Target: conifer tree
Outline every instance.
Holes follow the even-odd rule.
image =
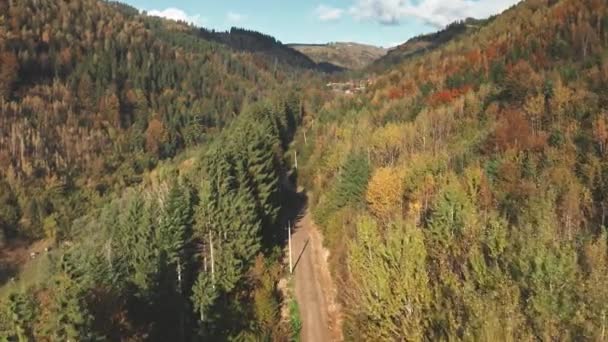
[[[12,293],[8,299],[8,309],[11,328],[9,339],[14,339],[20,342],[28,341],[33,339],[33,328],[36,311],[35,303],[28,293]]]
[[[187,267],[187,260],[186,249],[193,222],[193,206],[190,200],[192,196],[189,187],[173,184],[167,194],[161,216],[157,239],[161,249],[166,253],[167,260],[175,269],[179,275]]]
[[[247,160],[249,176],[252,181],[252,191],[261,211],[262,224],[265,229],[269,229],[275,224],[278,215],[279,207],[278,201],[279,197],[279,178],[275,161],[275,157],[271,146],[268,142],[268,136],[262,126],[256,130],[247,146]],[[268,232],[264,236],[272,236],[272,232]]]
[[[85,290],[80,283],[65,271],[56,276],[52,291],[51,302],[43,318],[43,335],[55,341],[92,341],[96,340],[98,336],[93,332],[92,325],[93,319],[87,307],[85,299]]]
[[[199,274],[192,291],[192,301],[194,305],[195,311],[198,313],[200,322],[204,322],[209,319],[210,313],[210,309],[214,302],[218,296],[218,293],[214,283],[212,281],[210,274],[206,273],[199,273]]]

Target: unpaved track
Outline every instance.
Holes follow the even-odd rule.
[[[341,341],[342,337],[340,324],[341,320],[339,308],[335,301],[336,291],[331,278],[327,262],[327,253],[323,247],[321,234],[312,222],[310,214],[307,210],[297,224],[292,239],[293,257],[295,277],[295,292],[302,322],[301,341],[308,342]]]

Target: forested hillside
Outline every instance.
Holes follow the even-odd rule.
[[[284,204],[290,202],[287,176],[290,167],[283,157],[307,106],[316,109],[324,98],[307,67],[281,57],[271,58],[273,51],[252,54],[247,46],[230,46],[202,38],[200,29],[182,23],[144,16],[135,9],[118,3],[92,0],[58,1],[44,0],[0,1],[0,338],[11,341],[173,340],[288,339],[298,331],[279,312],[285,301],[277,286],[284,273],[280,262],[284,221],[290,214]],[[246,43],[256,45],[256,35]]]
[[[345,340],[369,341],[418,340],[580,340],[601,341],[608,338],[608,42],[608,3],[603,0],[527,0],[488,20],[464,20],[434,34],[417,37],[371,67],[358,72],[366,86],[353,93],[330,92],[317,64],[267,35],[243,29],[219,33],[168,20],[148,17],[132,7],[99,0],[0,0],[0,339],[10,341],[252,341],[298,341],[302,322],[291,289],[295,278],[287,273],[285,226],[305,213],[308,232],[314,231],[309,212],[321,229],[327,249],[340,305],[332,330],[342,328]],[[327,256],[319,246],[305,265],[314,273],[313,260]],[[300,258],[309,244],[302,235]],[[306,274],[299,279],[316,279],[318,274]],[[309,194],[294,193],[297,184]]]
[[[470,18],[455,22],[441,30],[433,33],[421,35],[410,39],[406,42],[391,49],[383,56],[374,60],[369,67],[367,71],[383,72],[410,58],[414,57],[421,54],[427,53],[446,44],[453,40],[477,30],[492,20],[492,18],[481,20]]]
[[[303,128],[308,139],[298,136],[301,159],[300,177],[311,192],[311,204],[317,223],[323,228],[345,313],[344,332],[348,340],[480,340],[484,341],[523,340],[603,340],[607,339],[608,261],[606,222],[607,209],[608,77],[608,6],[604,0],[527,0],[493,19],[490,23],[433,51],[409,59],[387,70],[364,95],[333,100]]]
[[[264,56],[270,59],[272,63],[277,64],[282,63],[296,68],[325,70],[331,72],[336,69],[328,69],[322,64],[318,64],[306,55],[276,40],[274,37],[254,31],[241,28],[232,27],[229,31],[224,32],[210,31],[204,28],[200,29],[199,35],[205,39],[223,44],[237,51],[246,51]]]
[[[260,56],[229,50],[215,43],[199,38],[198,29],[179,23],[141,16],[136,10],[123,5],[91,0],[63,1],[25,1],[0,2],[0,165],[0,187],[9,204],[0,217],[1,233],[10,237],[61,237],[70,220],[85,212],[87,205],[108,193],[139,182],[143,171],[153,168],[158,160],[174,156],[177,152],[204,142],[239,113],[244,104],[255,101],[291,77],[288,67]]]
[[[162,164],[145,177],[145,182],[110,196],[102,205],[72,222],[68,241],[41,258],[48,258],[51,265],[44,280],[17,291],[2,299],[3,305],[0,314],[0,336],[9,340],[76,341],[109,340],[218,340],[259,338],[286,341],[293,332],[278,311],[283,299],[276,288],[283,273],[281,265],[282,221],[286,216],[283,204],[289,201],[289,191],[281,185],[288,169],[283,160],[284,147],[289,143],[302,114],[299,99],[288,94],[250,106],[207,147],[193,151],[191,158]]]

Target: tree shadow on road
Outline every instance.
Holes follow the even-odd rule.
[[[294,273],[305,251],[309,244],[310,240],[310,238],[308,238],[305,243],[305,244],[300,253],[293,267],[293,271]]]
[[[297,173],[293,171],[285,175],[282,180],[282,192],[281,196],[283,203],[279,222],[284,231],[280,232],[282,236],[280,240],[285,244],[287,241],[287,227],[290,223],[292,229],[296,227],[297,223],[304,217],[308,206],[308,198],[305,191],[298,192],[296,186],[293,184],[297,184]]]

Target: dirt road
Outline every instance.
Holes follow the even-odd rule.
[[[295,275],[295,293],[300,310],[300,314],[303,325],[301,332],[301,341],[308,342],[341,341],[342,337],[340,324],[341,320],[339,307],[336,303],[336,289],[332,281],[327,262],[327,253],[323,247],[321,234],[311,220],[311,216],[307,211],[297,224],[292,239],[294,269]]]

